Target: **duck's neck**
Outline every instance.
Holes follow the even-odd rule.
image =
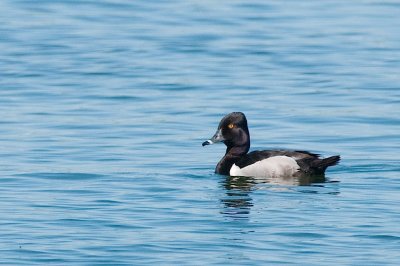
[[[238,145],[234,146],[229,144],[230,143],[224,143],[228,146],[227,147],[225,155],[220,161],[217,165],[215,171],[216,173],[224,175],[229,175],[230,170],[233,164],[237,162],[243,156],[248,152],[250,147],[250,143],[249,142],[242,145]]]

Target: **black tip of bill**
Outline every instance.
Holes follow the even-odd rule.
[[[204,146],[209,145],[213,143],[209,140],[208,140],[204,142],[203,141],[202,146]]]

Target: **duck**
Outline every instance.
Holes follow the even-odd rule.
[[[201,143],[203,147],[209,145],[217,143],[223,143],[227,146],[225,154],[216,166],[215,173],[227,176],[236,176],[262,178],[272,178],[312,176],[324,176],[326,169],[339,163],[341,155],[337,155],[325,158],[320,158],[320,155],[312,152],[299,150],[258,150],[249,152],[250,148],[250,135],[246,115],[241,112],[232,112],[222,118],[213,137]]]

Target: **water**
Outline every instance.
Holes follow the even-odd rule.
[[[400,168],[399,163],[400,133],[400,3],[396,1],[190,1],[129,1],[119,0],[97,1],[39,1],[7,0],[0,3],[0,200],[0,264],[73,265],[368,265],[397,265],[400,260]],[[327,156],[340,154],[343,162],[327,171],[327,182],[303,186],[262,182],[248,178],[231,178],[213,174],[214,167],[225,151],[223,145],[201,148],[201,143],[213,134],[221,117],[232,111],[241,111],[247,114],[252,136],[252,149],[275,148],[306,149]]]

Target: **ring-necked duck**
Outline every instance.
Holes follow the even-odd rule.
[[[223,142],[227,147],[225,155],[216,166],[215,172],[223,175],[238,176],[261,177],[271,178],[272,177],[283,177],[311,175],[323,175],[327,167],[335,165],[339,162],[341,156],[333,156],[323,159],[319,158],[319,155],[305,151],[271,150],[255,151],[248,153],[250,146],[250,136],[246,118],[244,114],[240,112],[234,112],[225,116],[219,124],[217,131],[213,137],[202,144],[204,146],[219,142]]]

